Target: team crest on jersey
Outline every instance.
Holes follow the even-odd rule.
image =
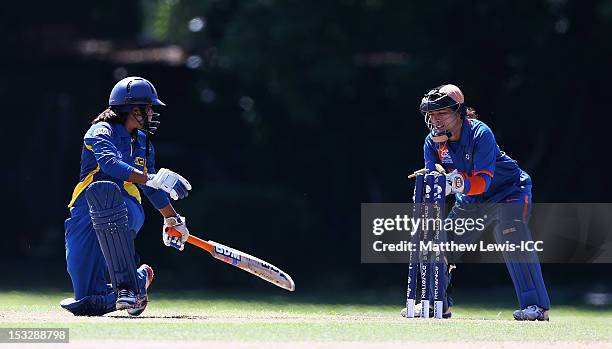
[[[438,156],[442,164],[453,164],[452,158],[451,157],[449,153],[448,147],[444,144],[443,144],[439,146],[438,151]]]
[[[110,136],[110,132],[107,128],[103,127],[101,127],[94,130],[93,135],[96,136],[103,135]]]
[[[144,166],[145,164],[144,159],[141,157],[136,157],[134,163],[139,166]]]

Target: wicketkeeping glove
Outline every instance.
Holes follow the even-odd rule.
[[[175,217],[170,217],[164,218],[164,221],[162,237],[163,243],[167,246],[172,247],[180,251],[184,250],[184,244],[187,240],[189,236],[189,232],[186,226],[186,218],[179,215]],[[181,234],[181,236],[173,236],[168,234],[169,228],[173,228]]]
[[[458,193],[463,193],[465,189],[465,180],[461,174],[460,175],[456,169],[450,173],[446,175],[446,188],[445,195],[448,195]]]

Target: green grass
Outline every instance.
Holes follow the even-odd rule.
[[[553,309],[550,322],[521,323],[511,320],[512,307],[501,305],[467,305],[454,307],[452,320],[407,320],[399,317],[399,306],[386,303],[376,304],[378,297],[374,294],[350,298],[304,297],[293,296],[249,298],[206,293],[170,294],[153,294],[148,308],[141,318],[124,318],[125,312],[112,313],[119,316],[100,318],[74,317],[59,308],[58,302],[70,294],[55,292],[35,293],[13,292],[1,292],[0,297],[0,327],[70,327],[71,340],[111,339],[132,339],[135,333],[149,340],[162,339],[178,341],[221,340],[248,341],[356,341],[373,342],[417,340],[429,340],[433,337],[424,333],[435,333],[435,339],[441,341],[514,341],[523,339],[557,341],[612,342],[612,309],[560,306]]]

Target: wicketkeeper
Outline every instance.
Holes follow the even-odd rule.
[[[76,186],[69,204],[70,216],[65,222],[65,239],[67,270],[71,278],[75,297],[63,300],[60,305],[75,315],[100,316],[113,311],[125,309],[131,316],[141,315],[147,305],[147,290],[153,279],[153,269],[145,263],[138,267],[139,262],[135,251],[134,240],[144,221],[144,213],[141,203],[140,190],[164,218],[163,243],[182,251],[189,234],[184,218],[177,214],[170,202],[169,197],[175,200],[185,198],[192,187],[187,180],[175,172],[163,168],[156,172],[154,150],[149,138],[160,123],[155,118],[160,115],[153,111],[153,106],[164,106],[151,82],[139,77],[128,77],[118,82],[111,91],[108,108],[96,117],[84,137],[81,159],[80,181]],[[171,226],[181,233],[181,237],[171,237],[166,234],[167,226]],[[110,276],[111,284],[106,279],[107,271]]]
[[[421,112],[430,131],[424,141],[424,156],[425,166],[428,170],[436,171],[436,164],[442,165],[447,173],[446,195],[454,194],[456,202],[448,218],[468,218],[471,214],[462,207],[472,204],[515,203],[511,205],[501,205],[487,213],[486,225],[494,225],[494,235],[497,243],[528,241],[532,240],[528,225],[531,208],[531,190],[532,184],[530,176],[518,166],[517,162],[500,149],[490,128],[484,122],[477,120],[475,109],[465,106],[463,92],[456,85],[446,84],[430,90],[423,98],[420,105]],[[550,300],[544,283],[538,258],[535,252],[520,251],[522,252],[502,252],[521,307],[512,314],[516,320],[549,320]],[[443,317],[450,317],[452,301],[450,298],[445,302],[448,306]],[[459,242],[461,238],[449,232],[449,238]],[[415,313],[420,315],[420,306],[416,305]],[[405,317],[405,308],[401,313]]]

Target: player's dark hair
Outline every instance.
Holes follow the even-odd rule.
[[[472,119],[477,119],[478,117],[478,115],[475,109],[471,107],[467,107],[466,110],[466,114],[467,118]]]
[[[95,124],[99,122],[103,122],[114,123],[124,124],[129,114],[128,112],[116,112],[109,107],[92,120],[91,125]]]

